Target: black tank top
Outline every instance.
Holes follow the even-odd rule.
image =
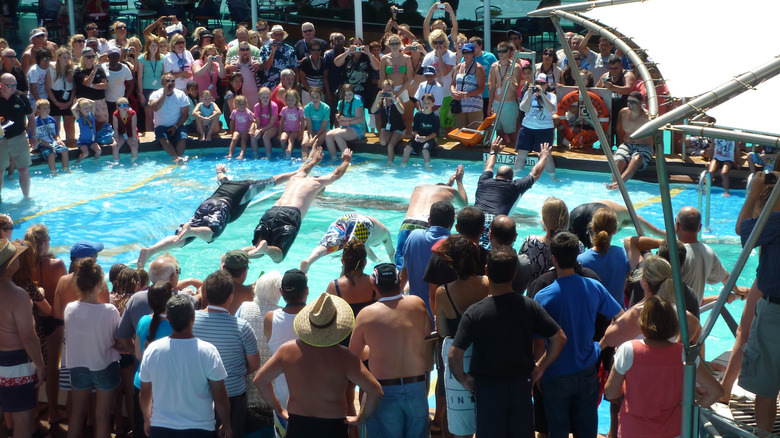
[[[447,286],[446,283],[444,286],[446,295],[450,302],[456,314],[456,318],[445,318],[450,332],[450,336],[453,337],[457,330],[462,318],[461,313],[457,309],[452,299]]]

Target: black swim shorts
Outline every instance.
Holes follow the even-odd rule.
[[[254,232],[253,245],[257,245],[261,240],[265,240],[269,246],[274,246],[280,248],[285,258],[299,231],[302,219],[300,210],[294,207],[274,206],[267,211],[261,219]]]
[[[212,237],[209,243],[213,242],[217,238],[222,234],[231,217],[231,209],[230,204],[221,199],[215,198],[209,198],[200,205],[193,216],[189,221],[190,227],[201,227],[205,226],[210,228],[212,232]],[[190,243],[195,237],[190,236],[185,239],[185,245]],[[181,225],[176,233],[180,233]]]
[[[289,418],[287,428],[287,438],[308,438],[312,437],[327,438],[343,438],[347,436],[348,432],[348,427],[344,418],[326,419],[293,414],[289,414]]]
[[[586,248],[591,248],[592,246],[590,234],[590,223],[596,211],[601,208],[608,208],[604,203],[593,202],[580,205],[574,208],[570,214],[570,221],[569,232],[570,232],[576,235]]]

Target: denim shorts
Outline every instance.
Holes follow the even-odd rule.
[[[70,377],[73,390],[87,390],[96,389],[100,391],[111,391],[117,388],[120,383],[120,370],[119,361],[111,363],[108,367],[99,371],[92,371],[85,367],[79,367],[69,368],[71,375]]]
[[[428,423],[429,419],[426,384],[424,381],[415,383],[389,386],[383,386],[384,395],[381,400],[378,408],[372,417],[366,423],[368,435],[372,437],[393,437],[424,438],[428,437]]]
[[[154,130],[155,136],[157,140],[164,138],[175,144],[176,143],[181,140],[185,140],[188,136],[186,128],[182,126],[177,129],[172,137],[168,132],[169,127],[163,126],[156,126]]]

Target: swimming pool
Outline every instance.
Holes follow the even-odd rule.
[[[70,246],[78,240],[101,240],[106,246],[98,261],[107,269],[113,263],[129,263],[137,258],[139,250],[174,232],[179,224],[189,219],[196,207],[216,189],[215,165],[224,161],[224,149],[193,149],[187,165],[171,165],[169,156],[161,152],[143,154],[134,167],[124,154],[120,165],[112,165],[105,158],[96,164],[91,158],[73,167],[73,173],[50,177],[46,165],[33,167],[31,200],[22,200],[17,180],[5,182],[3,212],[11,215],[15,221],[14,237],[21,237],[30,224],[45,223],[50,229],[52,250],[68,264]],[[455,160],[433,159],[431,172],[423,170],[421,160],[412,160],[408,167],[385,168],[385,155],[355,154],[352,165],[343,178],[327,188],[312,206],[285,261],[277,266],[266,258],[252,260],[247,278],[254,279],[263,271],[277,270],[281,272],[298,266],[317,244],[331,222],[345,211],[355,211],[375,217],[385,224],[395,236],[403,218],[413,188],[416,184],[445,182],[460,162]],[[526,234],[542,234],[539,211],[548,195],[562,198],[570,208],[597,199],[607,199],[622,202],[619,192],[604,189],[609,175],[559,169],[557,174],[561,182],[555,184],[545,174],[511,212],[519,224],[517,248]],[[259,218],[280,195],[283,187],[278,187],[260,194],[241,217],[229,226],[220,238],[210,245],[198,240],[183,248],[171,251],[181,264],[183,276],[203,278],[218,268],[220,257],[226,251],[248,245]],[[734,222],[744,199],[744,191],[734,190],[732,198],[721,198],[716,187],[712,197],[711,230],[702,234],[703,241],[710,243],[730,271],[740,252],[739,239],[734,233]],[[634,180],[626,183],[639,213],[657,226],[663,227],[663,217],[657,185]],[[287,161],[228,161],[228,174],[237,179],[255,179],[296,169],[300,163]],[[326,284],[341,274],[339,255],[322,257],[309,271],[311,299],[326,289]],[[732,346],[734,338],[720,320],[707,342],[707,360]],[[675,211],[686,205],[697,205],[697,187],[690,185],[672,185],[672,203]],[[477,180],[484,167],[483,162],[465,162],[464,184],[472,204]],[[738,285],[751,286],[758,260],[751,258],[738,281]],[[311,174],[322,175],[331,172],[336,164],[325,159]],[[603,404],[600,410],[600,432],[607,433],[609,414]],[[726,306],[738,321],[744,303],[736,302]],[[614,241],[632,234],[633,229],[623,229]],[[716,294],[721,290],[716,286],[707,286],[706,295]],[[382,260],[388,256],[381,250],[375,252]]]

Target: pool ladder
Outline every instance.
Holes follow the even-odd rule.
[[[698,186],[698,209],[703,214],[704,220],[704,231],[710,231],[710,217],[711,195],[711,190],[712,178],[710,173],[705,170],[700,175]],[[705,211],[702,212],[702,203],[704,197],[706,203],[705,207]]]

